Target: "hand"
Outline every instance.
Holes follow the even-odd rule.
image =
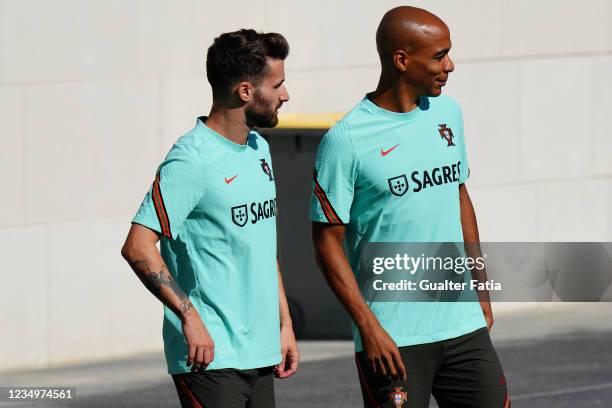
[[[283,326],[280,333],[281,341],[281,354],[282,358],[281,362],[274,367],[274,373],[276,378],[284,379],[293,375],[297,370],[299,358],[299,353],[293,330],[291,326]]]
[[[195,309],[192,309],[182,321],[182,325],[183,333],[187,342],[188,348],[188,353],[187,366],[190,366],[192,372],[201,372],[214,360],[214,343],[207,330],[200,316]]]
[[[366,328],[360,329],[363,348],[373,374],[399,378],[406,382],[406,370],[404,365],[398,348],[396,344],[393,340],[377,321]]]

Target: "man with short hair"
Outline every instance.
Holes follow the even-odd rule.
[[[376,41],[382,69],[378,86],[328,132],[321,140],[316,158],[310,216],[313,223],[313,239],[317,260],[329,284],[352,318],[358,371],[365,407],[398,407],[427,408],[432,392],[440,407],[509,407],[505,378],[488,333],[493,322],[488,293],[478,294],[480,302],[443,302],[375,301],[361,296],[367,292],[361,279],[367,272],[360,263],[360,257],[370,243],[479,243],[475,214],[465,184],[469,174],[460,108],[454,100],[440,94],[454,65],[448,54],[451,47],[449,29],[443,21],[427,11],[412,7],[397,7],[385,14],[377,30]]]
[[[286,379],[296,371],[299,357],[281,277],[276,258],[276,194],[269,145],[252,127],[273,127],[278,123],[277,111],[290,98],[285,87],[284,61],[289,51],[288,43],[282,35],[275,33],[257,33],[252,29],[221,34],[208,50],[206,64],[207,76],[213,90],[213,103],[209,116],[198,118],[194,129],[178,139],[158,169],[152,186],[133,220],[122,254],[145,285],[164,305],[163,339],[168,371],[172,375],[182,407],[270,408],[275,406],[273,376]],[[155,246],[160,240],[160,252]]]

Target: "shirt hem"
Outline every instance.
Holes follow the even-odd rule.
[[[455,338],[470,333],[487,326],[483,317],[465,326],[460,329],[442,332],[432,335],[413,336],[397,337],[390,334],[397,345],[397,347],[402,347],[439,342]],[[359,344],[355,343],[355,353],[363,351],[363,347]]]
[[[281,356],[279,352],[273,356],[260,360],[248,362],[240,361],[236,358],[228,359],[218,364],[214,364],[212,368],[205,370],[208,371],[223,369],[228,369],[228,368],[240,370],[256,369],[275,365],[281,362]],[[191,368],[186,366],[186,362],[179,362],[179,367],[168,367],[167,373],[171,375],[188,373],[191,372]],[[180,365],[185,365],[182,368]]]

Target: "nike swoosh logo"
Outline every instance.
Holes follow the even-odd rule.
[[[229,179],[225,178],[225,180],[226,184],[230,184],[233,180],[234,181],[235,178],[239,176],[237,175],[234,176]]]
[[[396,145],[385,151],[386,150],[381,149],[381,156],[383,156],[383,157],[387,155],[391,152],[400,145],[398,144],[396,144]]]

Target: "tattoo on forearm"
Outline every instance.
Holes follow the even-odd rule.
[[[180,308],[182,312],[185,312],[191,309],[193,306],[190,301],[189,299],[183,299],[181,303]]]
[[[159,272],[152,271],[145,260],[137,260],[132,263],[132,266],[137,273],[142,277],[142,281],[149,290],[158,297],[160,296],[162,285],[169,288],[178,296],[181,301],[180,306],[180,311],[185,312],[193,308],[193,306],[189,298],[182,290],[167,270],[166,266],[162,264],[161,269]]]

